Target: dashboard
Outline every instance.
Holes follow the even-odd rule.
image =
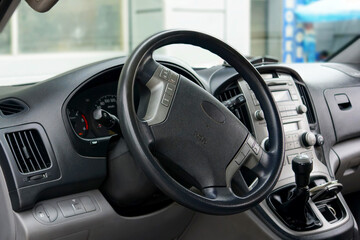
[[[39,200],[44,200],[101,188],[108,177],[111,157],[128,156],[126,145],[121,135],[107,129],[96,121],[93,115],[95,110],[100,108],[117,116],[116,98],[118,81],[125,58],[118,58],[92,64],[43,82],[31,85],[4,87],[0,89],[0,112],[4,102],[23,106],[22,110],[11,116],[1,115],[0,128],[1,145],[0,150],[0,161],[8,188],[12,209],[20,214],[33,208]],[[314,173],[331,180],[337,178],[350,182],[356,180],[359,172],[357,166],[346,154],[350,149],[360,156],[356,147],[350,148],[360,136],[360,131],[353,122],[359,120],[359,103],[355,89],[360,85],[360,80],[349,75],[344,67],[339,70],[339,66],[329,63],[288,65],[276,64],[257,67],[270,89],[277,104],[279,113],[282,119],[286,141],[285,145],[286,149],[284,166],[277,187],[287,184],[292,179],[291,158],[298,153],[307,153],[314,161]],[[266,148],[267,126],[258,100],[244,80],[233,68],[220,65],[205,69],[194,69],[175,60],[163,60],[162,64],[187,77],[202,87],[222,102],[237,96],[243,96],[245,100],[242,104],[229,108],[251,132],[255,136],[259,146]],[[42,154],[48,155],[49,163],[44,168],[24,173],[19,172],[16,156],[23,149],[13,151],[6,137],[28,136],[33,131],[38,131],[38,142],[42,147]],[[125,163],[130,160],[126,158],[119,163],[117,175],[132,178],[137,176],[127,176]],[[359,190],[359,186],[349,184],[345,191]],[[340,113],[353,117],[339,120]],[[345,66],[353,71],[359,71],[350,66]],[[265,211],[272,211],[263,204]],[[319,136],[323,138],[323,142],[319,141]],[[119,153],[113,149],[124,151]],[[348,166],[353,172],[349,173]],[[138,93],[136,89],[135,101]]]

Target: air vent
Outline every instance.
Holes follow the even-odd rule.
[[[23,112],[27,110],[28,108],[26,105],[26,104],[19,100],[15,99],[6,99],[0,101],[0,110],[3,116],[9,116]]]
[[[306,114],[308,119],[309,124],[315,124],[316,122],[316,120],[310,97],[306,88],[304,85],[298,82],[296,82],[296,85],[298,89],[303,103],[307,108],[308,110]]]
[[[18,168],[21,173],[30,173],[48,168],[52,165],[48,154],[45,147],[40,135],[38,131],[34,129],[19,131],[5,134],[8,144],[12,152]]]
[[[242,105],[231,108],[228,109],[247,127],[250,132],[252,132],[252,129],[250,121],[250,117],[249,117],[247,109],[246,104],[242,104]],[[237,84],[237,83],[233,84],[229,86],[223,91],[219,94],[215,97],[222,102],[223,102],[231,98],[241,94],[241,92]]]
[[[229,87],[224,91],[217,96],[218,99],[222,102],[227,100],[231,98],[240,94],[240,91],[237,85],[233,85]]]

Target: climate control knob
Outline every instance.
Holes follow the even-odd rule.
[[[311,132],[307,132],[303,133],[301,138],[304,146],[306,147],[310,147],[315,145],[316,143],[316,138],[315,134],[314,134]]]
[[[297,107],[296,109],[298,114],[302,114],[307,112],[307,107],[304,105],[302,104],[298,106]]]
[[[264,112],[262,110],[258,110],[256,111],[255,111],[254,115],[256,119],[260,121],[263,120],[264,120]]]

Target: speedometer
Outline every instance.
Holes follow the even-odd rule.
[[[98,99],[95,103],[95,108],[100,109],[101,109],[105,110],[114,115],[117,116],[117,108],[116,99],[117,101],[116,95],[105,95]]]

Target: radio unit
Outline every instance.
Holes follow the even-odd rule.
[[[292,159],[298,154],[307,154],[310,158],[314,158],[315,154],[312,147],[316,142],[316,137],[310,130],[306,114],[307,108],[303,103],[294,81],[291,75],[281,74],[279,78],[273,78],[272,74],[264,74],[263,77],[268,86],[277,105],[279,113],[283,123],[283,127],[285,135],[285,159],[284,164],[290,164]],[[268,132],[264,114],[254,93],[249,86],[244,80],[239,80],[239,85],[247,101],[247,106],[252,119],[251,123],[254,130],[254,134],[259,144],[261,144],[264,149],[268,138]]]

